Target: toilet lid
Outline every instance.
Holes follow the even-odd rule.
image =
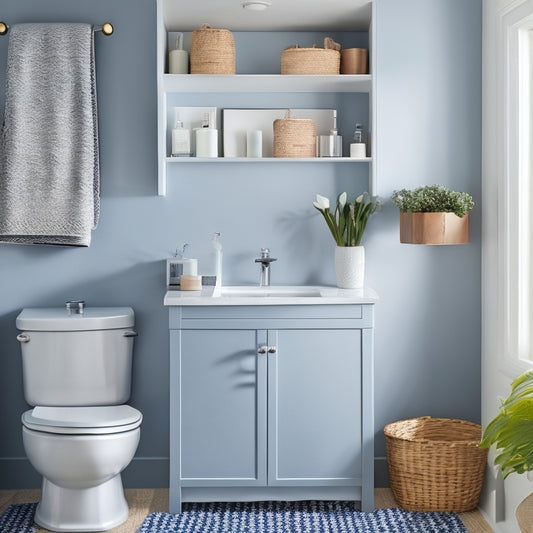
[[[22,422],[25,427],[39,431],[64,434],[104,434],[128,431],[140,426],[142,419],[142,415],[139,411],[128,405],[120,405],[116,406],[76,407],[48,407],[38,406],[22,414]]]

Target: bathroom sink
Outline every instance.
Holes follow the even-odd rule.
[[[319,287],[295,286],[227,286],[215,290],[213,296],[217,297],[256,297],[260,298],[269,297],[293,298],[308,297],[320,297],[321,293]]]

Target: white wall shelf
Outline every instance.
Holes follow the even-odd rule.
[[[186,24],[182,17],[185,0],[157,0],[158,13],[157,18],[158,130],[158,195],[165,195],[167,187],[167,172],[170,168],[175,176],[176,165],[205,164],[214,165],[234,163],[267,165],[274,163],[336,165],[355,164],[368,166],[368,190],[375,192],[376,158],[375,108],[375,78],[372,74],[356,75],[283,75],[274,73],[266,74],[261,73],[262,64],[241,58],[236,70],[254,73],[227,75],[184,74],[167,74],[167,59],[169,43],[169,33],[181,31],[186,32],[200,27],[203,22],[203,18],[191,15],[191,20]],[[366,110],[361,113],[369,131],[369,142],[372,149],[372,157],[359,160],[347,157],[335,158],[169,158],[169,106],[209,106],[223,108],[297,108],[300,100],[312,103],[308,107],[316,108],[339,107],[339,113],[359,111],[366,106]],[[307,17],[301,17],[301,9],[290,15],[289,2],[280,6],[285,15],[280,18],[278,13],[275,24],[263,22],[257,28],[248,21],[243,28],[234,24],[219,26],[222,14],[218,8],[213,10],[213,21],[216,27],[226,27],[233,31],[285,32],[306,31],[331,32],[339,31],[354,34],[358,32],[367,33],[369,53],[369,72],[374,72],[375,61],[373,52],[375,37],[373,30],[373,18],[374,6],[372,0],[331,0],[338,8],[333,10],[331,3],[316,2],[315,24],[298,26]],[[267,43],[267,58],[279,57],[279,50]],[[284,22],[286,15],[295,19],[287,26]],[[346,138],[348,126],[344,123],[341,134]],[[356,94],[367,95],[367,104]],[[273,72],[271,65],[265,68],[265,72]],[[349,43],[348,47],[362,45]],[[250,48],[249,56],[255,52]]]
[[[262,93],[285,92],[307,92],[316,93],[339,92],[351,92],[370,93],[372,82],[371,75],[317,75],[313,76],[305,75],[238,75],[171,74],[163,74],[163,90],[168,93],[191,93],[195,92],[210,93]]]
[[[321,164],[334,163],[368,163],[372,162],[372,158],[359,159],[347,157],[325,157],[303,158],[289,158],[267,157],[263,158],[229,157],[207,158],[185,157],[167,157],[165,162],[172,164],[189,164],[208,163],[212,164],[229,163],[250,163],[254,164],[275,163],[317,163]]]

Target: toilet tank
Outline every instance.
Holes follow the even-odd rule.
[[[22,331],[17,338],[20,342],[22,355],[24,398],[31,406],[88,406],[124,404],[130,398],[133,340],[136,334],[132,329],[134,325],[134,311],[129,307],[87,307],[78,313],[65,308],[24,308],[16,319],[16,327]]]

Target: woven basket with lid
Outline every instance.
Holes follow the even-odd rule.
[[[398,504],[405,509],[417,511],[463,512],[474,509],[477,505],[482,487],[487,454],[488,450],[478,448],[481,437],[481,426],[464,420],[426,417],[420,417],[390,423],[384,428],[391,489]]]
[[[316,124],[313,119],[297,118],[292,118],[290,110],[286,112],[285,118],[277,119],[273,122],[273,157],[284,157],[303,158],[316,156]]]
[[[301,48],[297,45],[293,47],[283,50],[281,54],[281,74],[312,74],[316,75],[329,74],[340,74],[340,45],[327,36],[324,40],[324,48],[319,48],[315,45],[311,48]]]
[[[213,28],[208,24],[204,24],[201,29],[193,31],[192,36],[190,58],[190,74],[235,74],[235,46],[232,32],[226,29],[217,29]]]

